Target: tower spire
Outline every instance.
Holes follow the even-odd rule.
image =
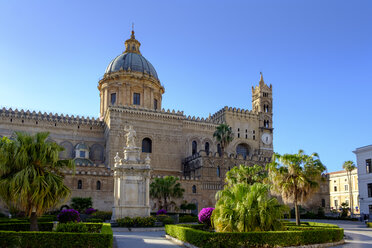
[[[264,84],[263,74],[264,73],[260,72],[260,79],[259,84],[261,84],[259,85]]]

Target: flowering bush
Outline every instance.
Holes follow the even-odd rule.
[[[85,210],[85,214],[88,214],[89,215],[97,211],[97,210],[93,208],[89,208]]]
[[[165,209],[162,209],[158,210],[156,214],[159,215],[163,215],[167,214],[167,211]]]
[[[211,225],[211,216],[214,209],[215,208],[204,208],[199,212],[198,217],[199,222],[203,223],[209,226]]]
[[[60,223],[75,222],[80,222],[80,216],[79,212],[73,209],[65,209],[60,212],[60,214],[58,214],[57,218]]]

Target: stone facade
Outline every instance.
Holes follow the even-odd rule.
[[[126,50],[111,62],[103,77],[97,84],[100,95],[100,118],[90,118],[5,109],[0,109],[0,136],[12,137],[15,131],[34,133],[44,131],[50,132],[50,139],[66,148],[61,154],[61,158],[74,158],[77,166],[76,174],[72,176],[72,171],[66,171],[66,183],[72,190],[72,196],[92,197],[94,207],[103,210],[111,210],[114,203],[114,174],[112,169],[115,163],[114,159],[117,152],[122,152],[125,139],[124,126],[132,125],[137,134],[136,146],[142,148],[141,161],[149,155],[151,159],[151,178],[169,175],[178,176],[185,191],[184,198],[177,201],[178,205],[183,199],[196,204],[199,208],[213,206],[215,202],[215,193],[222,187],[225,173],[234,166],[241,164],[251,165],[256,164],[263,165],[270,161],[273,153],[272,86],[265,83],[262,74],[258,86],[252,88],[252,110],[225,107],[207,118],[185,116],[182,111],[166,110],[162,109],[162,95],[165,90],[152,66],[140,53],[140,43],[135,39],[133,31],[131,38],[125,42]],[[232,127],[235,138],[225,150],[225,154],[220,154],[217,142],[212,138],[217,125],[225,123]],[[157,209],[157,204],[153,199],[150,203],[153,211]]]

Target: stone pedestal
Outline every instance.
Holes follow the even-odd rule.
[[[114,173],[114,204],[113,208],[112,221],[126,217],[136,217],[138,216],[143,217],[150,216],[149,188],[151,167],[150,164],[150,158],[148,157],[143,161],[140,160],[140,148],[138,147],[128,146],[124,148],[124,159],[121,159],[117,153],[115,158]],[[132,131],[135,134],[134,130],[130,127],[128,132]],[[134,143],[127,140],[127,144],[132,144]]]

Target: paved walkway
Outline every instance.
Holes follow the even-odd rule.
[[[181,247],[166,239],[165,238],[165,231],[156,231],[154,232],[114,232],[114,238],[116,241],[116,247],[121,248],[163,248]]]
[[[338,248],[371,248],[372,246],[372,228],[367,228],[365,223],[364,222],[356,221],[357,222],[352,221],[330,220],[301,220],[304,221],[310,221],[326,223],[335,224],[344,229],[345,240],[346,242],[345,244],[340,246],[335,246]]]

